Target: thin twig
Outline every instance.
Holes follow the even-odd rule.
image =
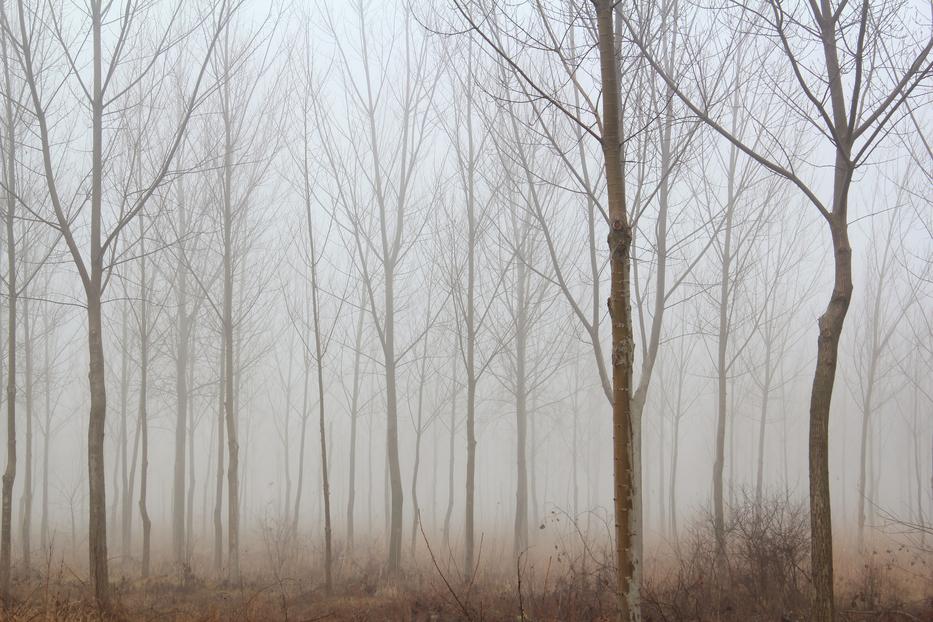
[[[468,620],[472,620],[473,618],[470,611],[460,599],[455,591],[450,584],[437,562],[434,554],[423,528],[423,525],[419,524],[419,528],[434,566],[445,585],[452,596]]]

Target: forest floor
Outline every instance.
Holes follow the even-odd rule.
[[[423,622],[468,621],[527,621],[580,622],[612,619],[611,573],[569,566],[559,570],[554,559],[548,574],[518,578],[520,574],[477,577],[471,584],[457,581],[428,566],[389,582],[374,566],[363,566],[361,574],[342,579],[328,596],[321,581],[245,573],[242,582],[215,581],[193,575],[155,574],[146,579],[118,579],[114,584],[114,607],[110,615],[102,615],[95,606],[88,585],[62,565],[47,575],[16,581],[14,601],[0,618],[14,622],[39,620],[226,621],[340,622],[387,621]],[[718,590],[699,576],[690,581],[672,565],[669,572],[647,575],[643,592],[644,620],[806,621],[806,589],[789,589],[781,577],[761,583],[747,576]],[[933,576],[928,555],[924,560],[903,551],[886,551],[860,563],[853,558],[837,566],[837,605],[840,621],[933,621]]]
[[[42,620],[101,621],[397,622],[585,622],[613,619],[612,581],[614,574],[606,548],[591,544],[568,546],[558,538],[548,541],[541,531],[533,549],[514,561],[507,543],[487,541],[472,578],[460,573],[460,557],[449,552],[440,561],[422,546],[415,557],[408,556],[404,574],[389,578],[383,571],[384,546],[375,541],[352,556],[338,550],[333,591],[326,593],[320,566],[309,566],[307,560],[320,560],[322,552],[308,545],[253,541],[241,554],[242,576],[238,583],[215,579],[209,559],[196,560],[192,566],[154,565],[150,577],[141,579],[138,560],[112,560],[113,609],[103,616],[95,605],[77,555],[70,564],[62,555],[27,573],[17,569],[12,602],[0,611],[0,621],[21,622]],[[724,571],[716,572],[716,558],[708,531],[700,527],[683,536],[676,546],[655,544],[648,547],[642,593],[644,622],[679,621],[760,622],[805,622],[809,595],[807,562],[808,544],[800,521],[792,516],[779,530],[757,530],[738,520],[730,536]],[[923,543],[877,543],[861,552],[842,540],[836,550],[835,574],[838,620],[848,622],[933,622],[933,549]]]

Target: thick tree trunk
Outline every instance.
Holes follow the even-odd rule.
[[[834,619],[832,531],[829,472],[829,415],[837,362],[839,341],[852,294],[851,248],[849,244],[845,208],[841,210],[834,209],[830,227],[832,236],[835,272],[833,292],[826,309],[819,320],[819,332],[816,368],[811,392],[809,442],[811,545],[811,561],[814,589],[811,619],[817,622],[830,622]],[[846,201],[845,195],[838,193],[839,186],[844,185],[847,191],[852,172],[839,172],[847,166],[837,162],[837,201]]]

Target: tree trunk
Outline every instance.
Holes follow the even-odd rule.
[[[513,554],[516,558],[528,548],[528,487],[527,442],[528,430],[526,360],[527,356],[527,329],[526,288],[527,268],[524,257],[519,257],[516,272],[516,291],[518,314],[515,330],[515,357],[516,441],[517,445],[516,452],[517,479],[516,484],[516,508],[513,543]]]
[[[452,356],[452,379],[451,402],[451,414],[449,434],[448,453],[449,457],[448,468],[448,499],[444,522],[443,532],[444,548],[449,550],[451,521],[454,504],[454,477],[455,455],[456,421],[457,372],[457,355]]]
[[[101,2],[91,2],[93,61],[93,92],[91,100],[92,132],[92,143],[90,255],[90,276],[85,286],[87,296],[90,406],[88,431],[89,507],[89,536],[88,543],[90,574],[98,606],[105,611],[110,609],[110,596],[106,528],[106,503],[104,457],[104,439],[106,428],[106,395],[105,378],[106,370],[102,331],[102,315],[101,302],[103,282],[103,254],[101,246],[101,229],[103,193],[103,116],[104,108],[102,84],[102,25]]]
[[[49,482],[49,455],[52,420],[51,395],[51,380],[52,368],[49,343],[52,328],[51,323],[46,315],[44,326],[46,333],[46,337],[43,344],[43,355],[45,376],[44,397],[44,407],[45,423],[43,432],[43,463],[42,486],[42,511],[40,533],[40,540],[43,556],[49,554],[48,546],[49,524],[49,506],[48,502]]]
[[[12,557],[12,498],[17,466],[16,439],[17,305],[16,244],[14,226],[17,200],[15,178],[16,157],[15,152],[15,130],[11,99],[12,94],[6,35],[5,31],[1,36],[5,91],[5,142],[3,154],[3,176],[6,188],[6,221],[8,308],[7,410],[7,448],[6,465],[2,480],[2,508],[0,514],[0,597],[5,605],[9,603]]]
[[[188,426],[188,390],[189,329],[186,256],[187,214],[186,199],[183,185],[179,185],[179,211],[179,257],[176,267],[176,353],[175,379],[176,407],[172,520],[173,548],[175,563],[180,565],[186,561],[185,486],[186,464],[186,434]]]
[[[811,616],[815,622],[831,622],[834,618],[832,534],[828,451],[829,415],[837,362],[839,341],[852,294],[851,248],[848,240],[846,208],[847,192],[852,172],[845,163],[848,159],[843,153],[837,157],[834,197],[835,204],[830,225],[834,257],[834,286],[830,300],[818,323],[819,331],[817,358],[810,400],[809,459],[810,476],[809,483],[811,531],[811,561],[814,589]]]
[[[403,493],[400,470],[398,436],[396,357],[394,342],[394,270],[387,266],[385,280],[385,356],[387,399],[387,451],[388,469],[391,497],[391,507],[389,537],[388,570],[391,575],[400,571],[401,562]]]
[[[304,467],[307,423],[309,415],[308,400],[309,365],[310,361],[310,356],[304,355],[304,362],[302,410],[302,415],[300,431],[298,465],[298,474],[297,483],[292,521],[292,536],[296,535],[298,527],[300,507],[304,485]]]
[[[730,146],[727,180],[727,198],[724,227],[724,239],[721,258],[719,293],[719,321],[718,325],[716,370],[717,376],[717,410],[713,483],[714,529],[717,571],[721,573],[725,571],[725,553],[726,549],[725,532],[724,483],[725,448],[728,409],[727,408],[727,387],[729,367],[727,360],[731,324],[729,312],[732,293],[732,238],[736,201],[736,170],[738,151],[734,146]],[[738,90],[734,98],[738,105]],[[737,120],[733,119],[733,126],[737,125]],[[737,66],[736,76],[739,70]]]
[[[427,302],[428,316],[426,322],[425,334],[422,336],[423,346],[420,363],[416,423],[416,438],[411,486],[413,515],[411,536],[410,553],[413,559],[415,555],[417,531],[421,522],[421,509],[418,501],[417,490],[418,480],[421,458],[421,446],[424,429],[423,418],[423,396],[426,379],[426,367],[428,355],[428,330],[430,326],[430,314],[432,310],[429,293]]]
[[[215,493],[213,513],[213,534],[214,570],[218,575],[222,572],[223,564],[223,526],[222,519],[223,497],[224,449],[224,431],[225,427],[224,410],[224,401],[226,378],[225,368],[226,362],[226,333],[222,331],[221,339],[220,360],[218,364],[219,373],[218,388],[217,453],[215,479]]]
[[[147,403],[148,397],[149,336],[148,301],[148,290],[146,269],[145,230],[143,217],[139,217],[140,227],[140,312],[139,316],[140,360],[139,417],[139,425],[141,441],[140,495],[138,504],[142,526],[142,560],[141,573],[143,578],[148,577],[150,572],[151,524],[147,506],[148,480],[148,462],[149,448]]]
[[[603,98],[603,125],[602,146],[605,163],[610,232],[608,237],[610,257],[611,287],[609,305],[612,328],[613,448],[614,474],[615,554],[617,565],[617,583],[618,619],[623,621],[640,620],[639,586],[633,579],[634,569],[633,548],[634,492],[632,396],[632,371],[634,359],[630,293],[631,252],[632,232],[626,209],[622,146],[621,111],[619,85],[619,68],[616,53],[613,19],[613,1],[599,0],[597,4],[597,26]]]
[[[121,553],[124,560],[129,559],[131,552],[132,526],[132,493],[130,481],[128,425],[129,410],[128,406],[129,398],[129,315],[127,311],[128,302],[124,301],[121,308],[121,363],[120,386],[120,455],[121,489]],[[135,466],[135,455],[132,462]]]
[[[773,372],[772,365],[772,356],[773,340],[772,329],[770,325],[766,330],[765,359],[765,374],[761,389],[762,393],[760,412],[758,443],[758,458],[756,484],[756,506],[761,507],[763,491],[764,458],[767,416]]]
[[[16,399],[17,309],[16,268],[14,223],[15,197],[12,188],[8,187],[7,192],[6,229],[8,272],[7,276],[8,296],[8,345],[6,397],[7,401],[7,446],[6,465],[2,480],[2,508],[0,534],[0,596],[4,603],[8,603],[11,571],[12,501],[13,489],[16,473]],[[9,111],[7,115],[6,150],[4,157],[6,183],[11,184],[15,162],[10,152],[13,142],[11,121]],[[4,59],[6,59],[5,42],[4,38]]]
[[[356,452],[357,424],[359,412],[360,377],[360,364],[362,344],[363,321],[365,312],[365,290],[361,298],[357,321],[355,337],[352,390],[351,396],[350,419],[351,428],[350,434],[347,513],[347,545],[348,551],[352,551],[354,540],[354,510],[356,491]]]
[[[223,233],[223,283],[222,328],[224,335],[224,364],[223,407],[225,419],[229,459],[227,468],[228,492],[228,578],[233,581],[239,581],[239,505],[240,501],[238,481],[239,455],[235,402],[235,350],[233,311],[234,270],[233,225],[233,161],[233,130],[230,110],[231,100],[229,81],[224,81],[223,115],[225,143],[223,167]]]

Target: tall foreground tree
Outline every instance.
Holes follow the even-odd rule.
[[[186,104],[180,117],[172,121],[165,141],[153,140],[148,146],[148,165],[123,181],[110,179],[111,143],[120,130],[119,124],[110,125],[113,115],[121,115],[141,99],[158,109],[167,64],[171,63],[170,47],[178,43],[181,5],[167,22],[152,7],[129,4],[122,8],[99,0],[90,0],[87,12],[69,12],[58,6],[28,7],[18,0],[15,11],[18,25],[13,45],[28,89],[40,144],[43,174],[52,214],[44,220],[61,233],[83,288],[87,312],[90,404],[88,431],[89,532],[88,543],[90,572],[96,600],[101,608],[109,609],[110,599],[106,529],[106,507],[104,453],[106,418],[105,360],[102,315],[103,298],[114,263],[117,241],[125,228],[136,218],[165,180],[192,113],[201,100],[203,78],[220,30],[215,27],[228,19],[233,6],[224,0],[212,8],[214,18],[205,20],[209,31],[203,59],[189,86]],[[53,115],[71,115],[76,122],[80,113],[61,108],[57,100],[62,80],[73,86],[67,91],[83,94],[91,128],[90,168],[78,178],[88,179],[89,187],[75,194],[65,191],[66,177],[72,180],[74,171],[68,169],[77,157],[84,158],[84,145],[63,141]],[[136,186],[129,201],[115,214],[103,208],[110,184]],[[90,50],[83,50],[62,30],[77,20],[89,33]],[[153,138],[167,130],[157,125],[161,118],[148,117]],[[80,54],[88,57],[83,71],[69,61]],[[153,28],[162,28],[154,46],[148,44]],[[3,4],[3,23],[10,24],[9,13]],[[45,48],[51,47],[59,57],[49,56]],[[191,61],[184,53],[176,60]],[[114,46],[105,52],[107,42]]]
[[[8,323],[7,385],[6,389],[7,427],[6,465],[2,478],[2,490],[0,494],[0,599],[8,603],[11,574],[12,544],[12,499],[17,467],[16,428],[17,320],[17,308],[18,288],[17,273],[18,263],[15,221],[17,213],[16,160],[16,127],[13,110],[13,97],[6,26],[6,16],[4,11],[3,20],[4,32],[0,33],[0,51],[2,55],[4,104],[3,113],[2,148],[2,174],[5,209],[5,234],[7,262],[6,283],[7,287]]]
[[[478,20],[470,12],[471,3],[458,1],[454,5],[472,32],[479,36],[516,77],[526,98],[559,111],[572,126],[599,142],[602,151],[606,184],[607,208],[603,214],[608,225],[610,280],[609,314],[611,323],[610,380],[599,338],[600,311],[598,261],[595,250],[595,211],[590,221],[591,261],[594,276],[592,318],[588,318],[568,289],[555,255],[554,242],[545,231],[545,238],[556,274],[555,278],[590,337],[603,389],[612,406],[613,438],[615,541],[617,613],[620,620],[640,620],[637,531],[640,525],[635,506],[637,490],[633,410],[633,393],[634,341],[632,315],[632,275],[631,264],[634,227],[626,206],[620,69],[616,31],[616,4],[610,0],[595,1],[596,48],[599,56],[599,81],[602,93],[602,106],[598,107],[586,93],[580,95],[586,105],[563,104],[548,90],[538,84],[510,53],[506,47],[508,38],[491,19]],[[562,65],[574,89],[584,90],[573,68],[579,59],[569,57],[555,44]],[[587,198],[590,207],[595,210],[596,193],[589,192]],[[596,117],[593,121],[584,121],[577,111],[583,111]],[[552,25],[542,13],[545,31],[550,32]],[[547,123],[539,126],[543,133],[548,134]]]
[[[701,85],[706,98],[699,101],[686,81],[676,81],[659,62],[655,48],[644,39],[634,20],[624,17],[627,33],[654,69],[690,110],[747,156],[798,187],[826,223],[833,254],[833,285],[829,300],[818,322],[817,360],[811,389],[809,435],[811,563],[814,590],[810,618],[817,622],[830,622],[834,616],[832,535],[828,447],[829,415],[836,373],[839,342],[852,295],[852,251],[849,240],[849,194],[855,170],[865,163],[881,139],[886,136],[916,89],[932,72],[933,31],[911,26],[911,7],[892,2],[877,3],[818,0],[789,7],[779,0],[768,0],[760,13],[733,6],[726,28],[715,22],[715,26],[725,39],[726,58],[736,52],[730,46],[743,39],[735,34],[753,31],[762,64],[760,79],[769,92],[783,94],[794,103],[788,105],[797,122],[810,127],[823,137],[832,154],[832,187],[828,195],[799,175],[794,155],[783,151],[778,141],[749,144],[723,124],[711,84]],[[778,137],[781,128],[769,127],[769,120],[758,118],[757,122]],[[782,62],[776,63],[766,55],[776,53]]]
[[[632,394],[634,351],[631,298],[631,247],[633,232],[626,208],[623,144],[619,80],[619,64],[617,56],[613,0],[599,0],[596,4],[597,42],[600,60],[600,73],[603,99],[601,144],[604,158],[609,227],[610,279],[609,309],[611,324],[612,403],[615,535],[615,557],[617,565],[617,579],[618,617],[619,621],[640,620],[640,607],[634,573],[633,553],[634,493]]]

